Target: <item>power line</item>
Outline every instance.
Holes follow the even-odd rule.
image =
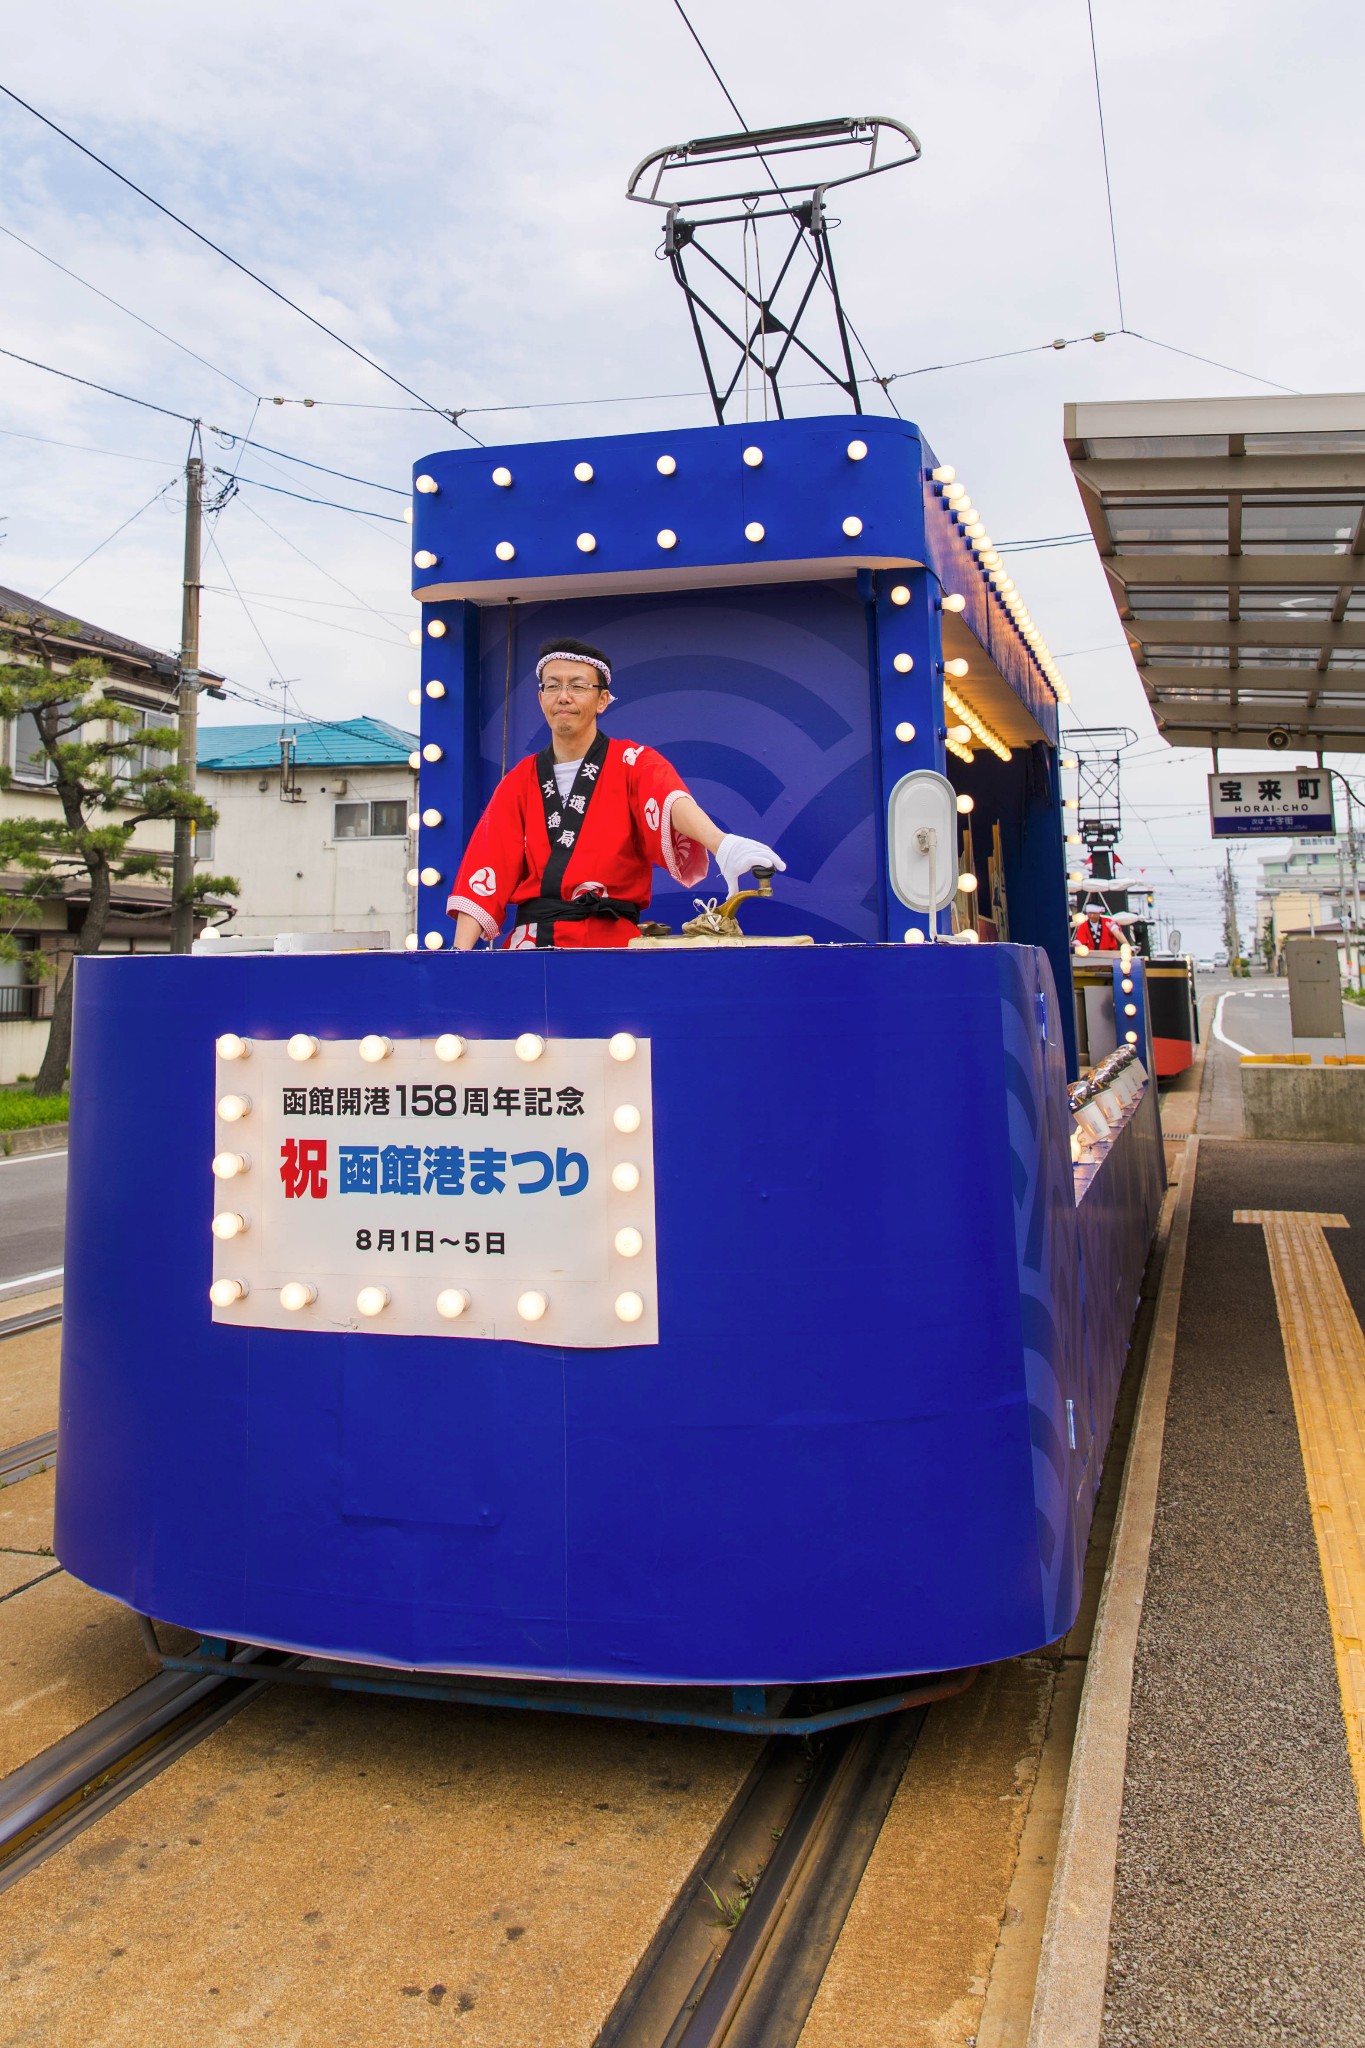
[[[0,223],[0,233],[5,235],[145,328],[248,395],[255,396],[245,384],[126,306],[10,228]]]
[[[0,92],[197,240],[330,338],[430,411],[449,420],[462,432],[456,412],[434,404],[324,322],[304,308],[183,218],[7,86],[0,82]]]
[[[289,490],[281,486],[270,485],[259,479],[247,476],[239,476],[216,465],[213,473],[226,477],[234,484],[243,484],[289,497],[299,501],[343,511],[362,518],[398,524],[405,523],[397,515],[388,515]]]
[[[1123,332],[1128,336],[1144,343],[1244,378],[1268,385],[1272,388],[1293,395],[1298,395],[1296,389],[1225,363],[1139,333],[1124,327]]]
[[[1055,339],[1049,342],[922,366],[904,372],[894,373],[883,381],[889,383],[929,373],[1026,356],[1034,353],[1057,352],[1071,346],[1086,342],[1098,343],[1112,337],[1109,332],[1096,330],[1085,335]]]
[[[319,464],[285,451],[277,450],[267,444],[252,442],[253,451],[261,451],[291,462],[335,477],[407,499],[410,495],[407,490],[366,479]],[[230,443],[235,443],[239,437],[228,434],[222,429],[211,429]]]
[[[68,580],[156,503],[179,482],[181,473],[177,471],[149,500],[121,522],[118,527],[40,594],[40,602],[45,601],[55,589]]]
[[[20,439],[40,445],[47,445],[80,452],[87,452],[115,459],[131,460],[138,463],[160,467],[164,465],[161,457],[148,457],[125,451],[106,450],[89,444],[78,444],[8,429],[0,428],[0,436]]]
[[[379,609],[371,605],[360,594],[329,570],[314,561],[293,541],[278,529],[248,502],[243,500],[242,505],[245,510],[310,567],[352,598],[363,608],[388,625],[393,624]]]
[[[197,423],[192,417],[183,413],[114,389],[5,348],[0,347],[0,355],[61,378],[166,416],[171,417],[193,426]],[[0,85],[0,91],[6,90]]]
[[[1086,0],[1090,42],[1100,136],[1112,255],[1120,329],[1124,327],[1125,319],[1117,243],[1112,188],[1099,71],[1093,11],[1093,0]]]
[[[313,628],[322,627],[329,630],[339,631],[355,637],[362,637],[397,651],[400,643],[366,631],[346,623],[310,617],[305,613],[293,610],[285,605],[272,603],[262,598],[259,593],[252,593],[259,607],[309,625]],[[205,585],[206,589],[222,594],[227,594],[223,587]],[[247,593],[233,592],[244,597]]]

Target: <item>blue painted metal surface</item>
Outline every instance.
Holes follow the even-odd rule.
[[[383,1663],[487,1674],[757,1686],[954,1669],[1037,1647],[1070,1625],[1093,1494],[1094,1451],[1067,1447],[1065,1403],[1090,1401],[1100,1442],[1127,1335],[1121,1306],[1151,1236],[1152,1194],[1099,1170],[1086,1235],[1071,1195],[1060,1016],[1046,959],[1031,948],[854,946],[773,951],[90,959],[78,965],[56,1543],[68,1570],[141,1611],[216,1636]],[[214,1036],[515,1035],[524,1030],[596,1038],[624,1028],[653,1041],[661,1342],[655,1347],[560,1352],[515,1342],[230,1329],[210,1317]],[[158,1266],[146,1275],[146,1216],[158,1217]]]

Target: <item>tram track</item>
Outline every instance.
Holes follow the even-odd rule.
[[[161,1672],[0,1780],[0,1893],[7,1889],[266,1691],[265,1683],[232,1678],[198,1678],[179,1672]],[[237,1663],[297,1663],[282,1653],[248,1647],[238,1652]]]
[[[0,1340],[24,1334],[61,1321],[63,1317],[63,1306],[60,1302],[47,1307],[38,1309],[0,1320]]]

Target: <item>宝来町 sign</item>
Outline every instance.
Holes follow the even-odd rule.
[[[647,1039],[592,1039],[315,1041],[301,1034],[297,1041],[256,1040],[230,1059],[219,1041],[214,1199],[214,1319],[226,1325],[404,1335],[472,1336],[569,1346],[658,1343],[650,1053]],[[439,1058],[436,1044],[463,1047],[455,1058]]]
[[[1215,773],[1208,776],[1211,828],[1213,837],[1328,834],[1335,832],[1330,775],[1324,770],[1315,768],[1243,773]]]

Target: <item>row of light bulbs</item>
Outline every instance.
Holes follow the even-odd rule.
[[[315,1284],[298,1279],[285,1282],[278,1290],[279,1306],[288,1313],[297,1314],[319,1303],[319,1289]],[[208,1298],[217,1309],[228,1309],[245,1300],[251,1292],[249,1281],[238,1277],[221,1277],[211,1284]],[[359,1290],[354,1299],[355,1310],[367,1319],[381,1316],[392,1304],[391,1290],[381,1284],[369,1284]],[[468,1289],[452,1287],[439,1291],[433,1306],[444,1320],[459,1320],[471,1306],[472,1297]],[[516,1311],[522,1321],[531,1324],[541,1321],[550,1309],[550,1296],[540,1288],[523,1291],[517,1298]],[[643,1297],[632,1289],[617,1294],[613,1305],[616,1318],[627,1324],[638,1322],[646,1312]]]
[[[252,1058],[255,1041],[235,1033],[220,1034],[215,1042],[216,1056],[225,1061],[243,1061]],[[318,1057],[328,1042],[301,1031],[288,1037],[284,1048],[290,1058],[300,1063]],[[394,1040],[383,1034],[366,1034],[357,1043],[359,1057],[376,1064],[391,1056],[395,1049]],[[460,1060],[468,1049],[469,1041],[461,1034],[447,1033],[437,1036],[432,1044],[436,1057],[447,1063]],[[515,1056],[528,1063],[540,1059],[549,1044],[543,1035],[525,1031],[514,1040]],[[621,1031],[611,1035],[606,1046],[611,1058],[621,1064],[630,1061],[638,1052],[638,1040],[631,1032]],[[632,1110],[635,1120],[628,1128],[638,1129],[639,1113]]]
[[[1043,637],[1034,624],[1011,577],[1004,571],[1001,557],[991,544],[989,536],[954,468],[950,465],[942,465],[931,471],[931,476],[997,594],[1060,702],[1070,703],[1070,694]]]
[[[754,443],[743,448],[741,460],[750,469],[761,467],[765,459],[763,449]],[[441,488],[437,480],[427,472],[415,478],[414,489],[422,495],[437,495]],[[678,464],[674,455],[665,452],[656,458],[655,467],[660,476],[671,477],[677,472]],[[574,465],[572,473],[575,480],[582,484],[592,483],[595,477],[593,465],[584,459]],[[513,472],[503,464],[492,469],[491,480],[497,486],[505,489],[514,486]],[[846,452],[849,460],[857,462],[865,459],[869,451],[866,441],[856,438],[848,442]]]
[[[951,685],[944,682],[944,705],[957,715],[966,725],[974,738],[987,747],[1002,761],[1012,760],[1012,750]],[[958,673],[966,669],[967,663],[961,662],[944,664],[950,672]]]

